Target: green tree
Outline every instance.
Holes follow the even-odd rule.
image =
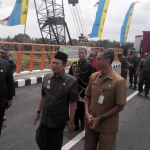
[[[26,35],[22,34],[18,34],[17,36],[16,34],[12,40],[12,42],[26,43],[32,43],[32,41],[29,35],[25,34]],[[27,45],[24,46],[24,51],[31,51],[32,48],[30,44],[29,46]]]
[[[29,35],[25,34],[26,35],[22,34],[17,34],[19,35],[15,35],[12,40],[13,42],[17,42],[21,43],[25,42],[26,43],[31,43],[32,41]]]
[[[78,40],[76,39],[72,39],[72,46],[77,46],[78,44]],[[70,42],[67,43],[70,44]]]

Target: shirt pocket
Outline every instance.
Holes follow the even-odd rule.
[[[113,99],[114,101],[114,91],[111,89],[110,89],[104,92],[104,104],[109,103],[109,104],[114,103]]]
[[[92,90],[95,91],[96,89],[96,92],[99,88],[98,83],[94,82],[92,84]]]

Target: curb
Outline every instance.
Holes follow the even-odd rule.
[[[41,83],[43,82],[43,79],[44,75],[39,77],[34,77],[27,79],[20,79],[15,81],[15,88],[23,87],[26,86],[34,84]],[[112,64],[112,67],[115,68],[119,67],[122,65],[119,63],[115,63],[117,64]]]
[[[43,77],[45,76],[40,76],[42,77],[34,77],[27,79],[20,79],[15,81],[15,88],[21,87],[34,84],[41,83],[43,82]]]

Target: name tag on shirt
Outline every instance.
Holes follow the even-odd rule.
[[[98,102],[99,104],[103,104],[104,100],[104,96],[102,95],[100,95],[99,98]]]

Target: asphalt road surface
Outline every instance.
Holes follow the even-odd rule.
[[[16,89],[16,95],[13,101],[13,106],[6,111],[7,122],[6,120],[3,125],[2,134],[0,140],[0,150],[38,150],[35,140],[35,132],[38,125],[33,126],[33,122],[35,117],[37,108],[39,103],[41,90],[41,84],[32,85]],[[137,91],[130,88],[128,88],[129,84],[127,81],[127,104],[124,109],[120,114],[120,118],[119,131],[117,137],[116,150],[150,150],[150,95],[147,99],[143,96],[138,96]],[[64,134],[63,146],[62,150],[83,150],[84,140],[84,131],[74,132],[71,136],[65,129]],[[120,68],[114,69],[119,73]]]

